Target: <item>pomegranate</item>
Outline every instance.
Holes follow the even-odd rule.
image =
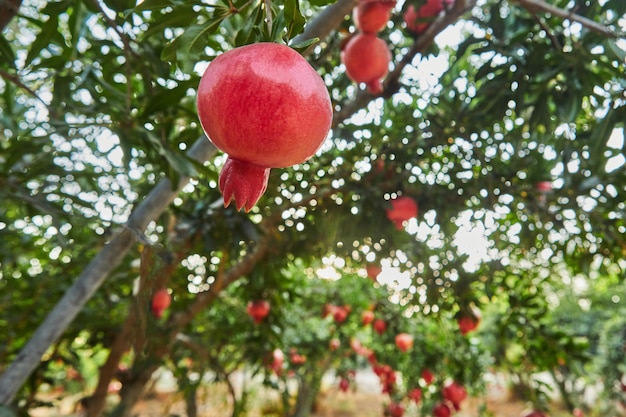
[[[406,396],[416,404],[419,404],[422,398],[422,390],[419,388],[413,388]]]
[[[382,335],[385,331],[387,326],[385,321],[381,319],[378,319],[374,321],[372,325],[375,331],[380,335]]]
[[[399,350],[403,352],[407,352],[409,350],[413,347],[413,338],[410,334],[406,333],[401,333],[395,336],[395,343]]]
[[[330,340],[329,345],[330,350],[333,351],[338,350],[341,345],[340,339],[334,338]]]
[[[383,92],[382,78],[387,74],[391,60],[391,53],[385,41],[373,34],[359,33],[350,38],[341,52],[341,60],[344,64],[349,78],[358,83],[365,83],[369,91],[374,94],[379,94]]]
[[[396,3],[395,0],[360,0],[353,10],[353,15],[352,15],[355,26],[363,33],[375,34],[383,30],[390,18],[392,10]]]
[[[466,335],[471,332],[475,330],[478,326],[479,322],[476,318],[468,316],[464,316],[457,319],[457,324],[458,322],[459,329],[462,335]]]
[[[290,360],[293,365],[300,365],[305,364],[307,359],[305,355],[303,355],[299,354],[296,350],[292,350],[290,354]]]
[[[247,313],[253,320],[257,324],[261,323],[268,315],[271,307],[269,302],[265,300],[257,300],[248,302],[247,307]]]
[[[443,403],[438,403],[433,409],[433,416],[436,417],[450,417],[451,415],[451,410],[447,404]]]
[[[415,200],[406,196],[402,196],[391,200],[391,208],[386,209],[387,216],[390,221],[392,221],[398,230],[402,230],[404,226],[404,222],[412,218],[417,217],[418,213],[418,206]]]
[[[362,322],[363,326],[366,326],[373,322],[373,321],[375,317],[374,313],[371,311],[367,310],[362,312]]]
[[[421,374],[422,379],[423,378],[426,385],[430,385],[434,380],[434,374],[428,369],[424,369]]]
[[[405,410],[403,405],[399,403],[393,402],[389,404],[388,404],[385,411],[385,416],[394,417],[402,417],[404,414]]]
[[[266,190],[270,168],[291,166],[309,159],[319,148],[329,132],[332,120],[332,108],[329,94],[323,80],[301,55],[287,46],[273,43],[257,43],[236,48],[222,54],[213,60],[204,73],[199,84],[197,96],[198,115],[204,131],[216,147],[229,155],[219,177],[219,187],[226,207],[234,200],[237,209],[249,211]]]
[[[429,25],[431,20],[445,9],[450,7],[454,4],[454,0],[426,0],[428,1],[416,10],[413,5],[409,5],[405,12],[403,17],[408,30],[411,32],[419,35],[424,32]]]
[[[339,390],[342,392],[346,392],[349,390],[350,386],[350,382],[349,380],[345,378],[341,378],[339,382]]]
[[[382,272],[382,268],[380,266],[372,264],[368,264],[366,268],[367,277],[375,281],[380,273]]]
[[[171,304],[171,297],[167,290],[168,289],[160,289],[153,294],[151,305],[151,310],[155,318],[160,319],[163,315],[163,314]]]
[[[455,407],[455,408],[459,406],[462,401],[466,399],[467,393],[464,387],[456,382],[453,381],[447,384],[443,387],[442,392],[443,397],[452,403]]]
[[[284,361],[284,354],[282,350],[278,348],[277,348],[273,350],[272,355],[272,362],[270,366],[273,371],[277,374],[281,373]]]
[[[536,190],[542,193],[547,193],[552,191],[552,182],[550,181],[542,181],[538,183],[537,183],[535,187],[536,187]]]

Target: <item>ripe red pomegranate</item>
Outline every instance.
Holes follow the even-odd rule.
[[[383,30],[390,18],[392,10],[396,3],[396,0],[360,0],[357,5],[354,7],[352,16],[355,25],[360,32],[371,34],[375,34]]]
[[[407,397],[418,405],[422,398],[422,390],[419,388],[413,388],[407,395]]]
[[[535,187],[536,187],[536,190],[542,193],[547,193],[552,191],[552,182],[550,181],[542,181],[538,183],[537,183]]]
[[[334,338],[330,340],[329,345],[330,350],[333,351],[337,350],[340,347],[341,343],[339,339],[335,338]]]
[[[452,382],[448,383],[443,387],[442,392],[443,397],[455,405],[455,409],[459,406],[461,402],[467,398],[467,393],[464,387],[456,382]]]
[[[292,349],[290,353],[290,360],[293,365],[301,365],[305,363],[307,359],[305,355],[302,355],[298,353],[295,349]]]
[[[158,319],[162,317],[164,313],[171,304],[171,297],[167,290],[168,289],[160,289],[153,294],[151,305],[151,310],[154,317]]]
[[[427,0],[427,2],[418,9],[411,5],[407,8],[403,17],[409,31],[418,35],[424,32],[429,25],[432,19],[444,10],[444,8],[449,8],[454,4],[454,0]]]
[[[393,402],[389,404],[388,404],[384,413],[385,416],[394,417],[401,417],[404,415],[405,409],[403,405],[399,403]]]
[[[373,312],[368,310],[366,310],[362,312],[362,322],[363,326],[366,326],[373,322],[375,316]]]
[[[444,403],[438,403],[433,409],[433,417],[450,417],[451,415],[451,409]]]
[[[382,268],[381,267],[377,265],[369,264],[366,268],[367,277],[375,281],[380,273],[382,272]]]
[[[391,60],[391,53],[385,41],[377,37],[373,34],[359,33],[348,40],[341,52],[341,60],[346,67],[346,71],[349,78],[358,83],[365,83],[369,91],[374,94],[379,94],[383,92],[382,78],[387,74]]]
[[[255,300],[253,301],[249,301],[247,305],[247,313],[253,320],[257,324],[261,323],[268,315],[271,307],[269,302],[265,300]]]
[[[410,334],[406,333],[401,333],[395,336],[395,343],[399,350],[403,352],[407,352],[409,350],[413,347],[413,338]]]
[[[271,167],[287,167],[305,161],[316,152],[328,134],[332,119],[331,101],[324,81],[300,54],[287,46],[273,43],[257,43],[236,48],[222,54],[213,60],[203,75],[198,88],[197,103],[199,118],[205,132],[216,147],[229,155],[220,174],[219,185],[226,207],[234,200],[238,210],[244,208],[249,211],[265,191]]]
[[[345,378],[341,378],[339,382],[339,390],[342,392],[346,392],[349,390],[350,386],[350,382],[349,380]]]
[[[434,380],[434,374],[428,369],[424,369],[421,374],[421,376],[424,380],[426,385],[430,385]]]
[[[418,213],[418,206],[415,200],[410,197],[405,196],[401,196],[390,201],[391,207],[386,210],[387,216],[390,221],[392,221],[398,230],[402,230],[404,226],[403,223],[411,218],[417,217]]]
[[[460,331],[462,335],[466,335],[473,331],[477,328],[479,323],[479,319],[469,316],[462,316],[457,319],[458,326]]]
[[[374,321],[372,325],[375,331],[380,335],[382,335],[385,331],[387,326],[385,321],[381,319],[378,319]]]
[[[284,361],[284,354],[282,350],[278,348],[277,348],[273,350],[272,355],[272,362],[270,366],[273,371],[277,374],[281,373]]]

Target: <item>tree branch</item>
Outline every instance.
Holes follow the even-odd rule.
[[[114,268],[120,264],[126,255],[135,244],[137,239],[136,231],[144,231],[148,224],[161,214],[189,181],[190,177],[181,177],[176,187],[167,179],[163,179],[157,185],[137,207],[129,218],[126,224],[103,248],[89,264],[52,310],[11,364],[0,377],[0,404],[9,405],[20,388],[37,366],[48,347],[55,343]],[[197,140],[188,152],[188,156],[201,162],[206,161],[218,151],[207,138],[203,136]]]
[[[583,26],[591,30],[599,33],[611,38],[618,38],[621,36],[607,27],[583,16],[578,15],[573,12],[562,9],[547,3],[541,0],[513,0],[511,1],[516,2],[533,14],[540,11],[554,15],[570,21],[579,23]]]
[[[433,43],[435,36],[448,26],[458,20],[461,16],[475,5],[476,0],[457,0],[452,8],[447,12],[432,22],[422,34],[420,34],[407,53],[395,66],[393,70],[385,77],[383,96],[389,97],[399,91],[400,87],[399,79],[405,67],[411,63],[417,54],[427,49]],[[357,111],[363,108],[372,100],[379,96],[370,93],[366,90],[359,90],[354,99],[342,107],[339,111],[335,112],[333,119],[333,127],[337,126]]]

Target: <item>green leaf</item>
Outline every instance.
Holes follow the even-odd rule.
[[[187,72],[192,69],[200,54],[207,45],[206,38],[215,31],[222,21],[224,17],[217,17],[206,24],[193,26],[189,28],[179,37],[166,46],[163,50],[161,56],[163,60],[171,62],[176,61],[183,70]]]
[[[9,64],[11,68],[15,68],[15,55],[10,45],[6,40],[4,36],[0,36],[0,61],[3,61]]]
[[[306,21],[300,10],[299,4],[299,0],[285,0],[284,5],[284,17],[286,22],[287,30],[287,40],[291,39],[298,34],[302,32]]]
[[[41,30],[32,44],[27,55],[24,66],[28,66],[39,54],[43,49],[49,46],[51,42],[58,34],[58,15],[52,15],[43,25]]]

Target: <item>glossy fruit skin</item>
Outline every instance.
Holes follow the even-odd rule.
[[[433,416],[436,417],[450,417],[451,415],[451,411],[449,407],[445,404],[443,403],[438,403],[433,409]]]
[[[155,318],[160,319],[163,315],[163,314],[171,304],[171,297],[167,290],[168,289],[160,289],[154,293],[151,303],[151,310]]]
[[[220,174],[220,188],[224,195],[225,206],[234,199],[238,209],[251,209],[267,186],[268,169],[274,167],[287,167],[305,161],[317,151],[328,134],[332,121],[332,108],[329,94],[322,78],[299,53],[284,45],[266,42],[242,46],[221,54],[210,63],[202,77],[198,88],[197,99],[198,114],[204,131],[217,148],[228,154],[230,160],[238,161],[225,164],[228,172]],[[240,173],[248,165],[252,166]]]
[[[352,18],[354,23],[358,30],[364,33],[375,34],[383,30],[390,18],[392,10],[396,3],[395,1],[385,0],[360,0],[353,10]]]
[[[397,230],[402,230],[404,226],[403,223],[412,218],[417,217],[418,213],[418,206],[416,201],[410,197],[406,196],[400,196],[390,201],[391,207],[386,210],[387,218],[394,223]]]
[[[257,324],[261,323],[268,315],[271,307],[269,302],[265,300],[255,300],[253,301],[249,301],[247,305],[247,313],[253,320]]]
[[[385,41],[377,37],[373,34],[359,33],[348,40],[341,53],[341,60],[345,65],[347,74],[349,78],[358,83],[365,83],[369,91],[373,94],[379,94],[383,92],[382,80],[388,72],[391,59],[391,53]]]
[[[403,352],[407,352],[409,350],[413,347],[413,338],[410,334],[406,333],[401,333],[395,336],[395,343],[398,349]]]

